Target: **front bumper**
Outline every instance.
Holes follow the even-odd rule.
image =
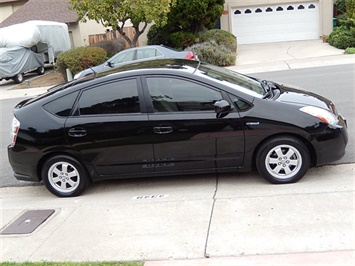
[[[336,126],[328,125],[321,133],[314,136],[316,141],[315,141],[314,145],[317,156],[316,166],[324,165],[338,160],[342,158],[345,154],[348,141],[347,121],[343,117],[339,116],[339,122]]]

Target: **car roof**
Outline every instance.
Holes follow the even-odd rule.
[[[95,75],[91,75],[97,78],[118,73],[124,73],[129,71],[131,72],[137,70],[143,71],[146,70],[164,70],[162,69],[169,70],[173,69],[176,70],[181,70],[182,72],[186,72],[193,73],[200,66],[200,62],[195,60],[179,59],[154,59],[156,60],[151,60],[136,62],[129,63],[103,72],[98,73]]]

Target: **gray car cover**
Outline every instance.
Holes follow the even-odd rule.
[[[27,48],[21,47],[12,47],[10,48],[0,48],[0,78],[11,78],[20,73],[30,72],[28,71],[36,70],[38,67],[43,66],[43,60],[42,55],[34,52]]]

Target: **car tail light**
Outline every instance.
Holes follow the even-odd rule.
[[[20,122],[14,117],[12,121],[11,134],[11,142],[10,146],[12,147],[15,146],[16,141],[18,132],[20,127]]]
[[[189,52],[188,53],[185,57],[185,59],[194,59],[195,57],[194,53],[191,51]]]

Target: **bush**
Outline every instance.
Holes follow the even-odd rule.
[[[349,47],[345,50],[345,54],[355,54],[355,47]]]
[[[195,35],[190,32],[186,32],[180,31],[181,32],[176,32],[171,34],[170,39],[173,47],[177,49],[184,49],[189,46],[193,45],[195,42]]]
[[[191,50],[195,52],[198,56],[199,60],[216,65],[221,66],[228,66],[235,65],[236,61],[236,53],[232,52],[230,49],[223,45],[218,44],[214,41],[210,41],[212,42],[207,42],[196,44],[188,48],[188,50]]]
[[[355,47],[355,28],[343,25],[335,28],[333,32],[329,35],[329,44],[337,48],[341,49],[345,49],[349,47]]]
[[[202,42],[209,42],[213,41],[219,45],[223,45],[230,49],[232,52],[236,52],[237,48],[237,40],[235,36],[231,33],[227,31],[218,29],[213,29],[201,33],[199,37],[201,43]]]
[[[107,57],[110,57],[121,51],[125,49],[125,47],[126,41],[122,38],[115,38],[117,39],[101,41],[95,44],[91,45],[91,46],[103,48],[106,52],[107,53]]]
[[[94,47],[88,46],[90,47],[82,47],[74,48],[64,52],[60,53],[57,58],[56,65],[59,72],[66,78],[66,69],[69,68],[74,75],[79,72],[90,67],[98,65],[102,63],[106,60],[107,55],[104,49],[99,47]]]

